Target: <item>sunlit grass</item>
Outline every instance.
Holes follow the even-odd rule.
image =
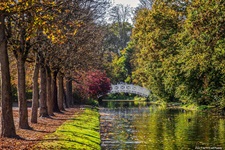
[[[85,110],[82,114],[77,117],[75,117],[72,121],[68,121],[66,122],[61,126],[53,133],[45,137],[43,141],[36,145],[34,149],[74,149],[97,150],[102,148],[100,148],[100,144],[99,121],[99,115],[97,111],[98,110],[89,109],[85,109]]]

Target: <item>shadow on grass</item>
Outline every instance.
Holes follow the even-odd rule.
[[[99,127],[95,127],[89,128],[91,127],[85,127],[81,125],[78,125],[72,124],[70,125],[81,129],[86,129],[96,131],[100,130],[99,129]]]
[[[55,133],[48,135],[38,144],[34,147],[34,149],[43,148],[49,148],[53,149],[58,148],[56,149],[63,148],[61,149],[70,148],[68,149],[73,148],[83,149],[87,148],[96,149],[100,149],[100,145],[101,139],[100,141],[99,124],[99,116],[97,112],[93,110],[86,109],[86,110],[81,113],[75,114],[74,118],[65,120],[70,120],[57,129]]]
[[[92,138],[96,139],[97,140],[100,138],[89,134],[77,132],[67,131],[60,130],[60,132],[67,133],[71,133],[73,136],[83,138],[88,138],[89,141],[94,143],[99,144],[99,143],[91,139]]]
[[[57,141],[57,145],[61,145],[61,147],[57,147],[57,149],[61,148],[59,149],[67,148],[69,147],[66,147],[64,143],[66,142],[69,143],[79,144],[83,146],[84,146],[84,145],[93,149],[94,148],[91,144],[87,144],[83,142],[80,142],[76,140],[74,140],[60,139],[61,138],[56,139],[52,138],[54,139],[44,139],[43,142],[48,142],[46,141],[52,142],[53,141]],[[42,147],[47,148],[49,148],[47,147],[51,145],[47,145],[43,144],[45,145],[40,144],[38,145],[37,145],[33,148],[35,149],[40,148],[44,148]],[[100,143],[95,143],[98,144]],[[61,142],[63,143],[60,143]]]

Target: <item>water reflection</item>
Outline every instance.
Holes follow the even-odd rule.
[[[140,150],[163,150],[200,149],[209,148],[220,149],[225,148],[225,120],[215,116],[211,116],[205,113],[199,113],[191,111],[187,111],[175,109],[161,109],[155,106],[150,106],[146,107],[136,104],[136,108],[131,102],[126,103],[118,102],[113,102],[116,104],[109,103],[107,105],[114,108],[105,107],[100,109],[101,119],[101,128],[102,148],[103,150],[110,149],[116,149],[125,150],[129,149]]]

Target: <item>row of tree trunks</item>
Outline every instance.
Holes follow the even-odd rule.
[[[40,76],[41,80],[40,87],[40,117],[47,117],[50,115],[54,115],[53,111],[54,112],[57,112],[64,111],[64,103],[66,107],[71,106],[73,106],[72,89],[72,80],[67,80],[66,85],[66,96],[65,93],[63,83],[63,76],[60,74],[58,74],[58,71],[51,72],[50,68],[45,66],[44,63],[43,57],[40,56],[40,60],[37,58],[39,58],[38,54],[36,54],[35,63],[35,67],[33,77],[33,94],[32,111],[31,122],[33,123],[37,123],[38,109],[39,104],[38,99],[39,95],[38,88],[38,80],[39,68],[40,70]],[[18,92],[19,108],[20,116],[19,127],[23,129],[29,129],[28,118],[27,103],[25,95],[25,62],[22,56],[18,55],[17,61],[18,73]],[[57,87],[57,75],[58,77],[58,90]]]
[[[16,135],[14,122],[13,118],[12,107],[11,85],[10,80],[9,61],[8,57],[7,46],[7,42],[5,32],[5,23],[4,21],[5,17],[3,13],[1,11],[0,14],[0,58],[1,68],[2,86],[2,92],[1,96],[2,104],[2,117],[1,121],[2,129],[1,136],[4,137],[15,137]]]
[[[58,71],[51,72],[51,70],[47,65],[47,67],[43,65],[44,63],[43,64],[44,60],[40,55],[40,61],[38,61],[38,56],[36,53],[36,59],[34,72],[33,77],[33,96],[32,109],[32,113],[31,122],[33,123],[37,123],[38,109],[38,80],[39,68],[40,70],[40,76],[41,80],[40,85],[40,117],[44,117],[53,116],[54,112],[58,112],[65,111],[64,105],[68,108],[72,106],[73,106],[72,87],[72,80],[67,80],[66,85],[66,91],[65,93],[63,82],[64,84],[64,79],[62,74],[58,73]],[[58,88],[57,85],[57,78],[58,80]]]

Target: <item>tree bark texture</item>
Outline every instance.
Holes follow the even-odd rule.
[[[51,88],[52,80],[51,72],[49,68],[50,67],[46,67],[47,73],[47,101],[48,113],[50,116],[54,116],[53,109],[53,105],[52,90],[52,86]]]
[[[68,79],[67,78],[66,87],[66,94],[67,102],[69,107],[73,106],[73,99],[72,96],[73,98],[72,93],[72,80]]]
[[[63,77],[60,73],[58,76],[58,105],[60,110],[65,111],[65,109],[63,103],[63,98],[64,100],[63,93]]]
[[[38,55],[36,52],[35,57],[36,57],[35,60],[35,66],[33,76],[33,87],[32,102],[32,107],[31,122],[33,123],[37,123],[38,113],[39,101],[38,103],[39,97],[39,92],[38,83],[39,67],[39,62]]]
[[[1,106],[2,101],[1,99],[2,91],[2,80],[1,75],[2,77],[1,70],[1,61],[0,63],[0,108],[2,105]]]
[[[1,101],[2,99],[1,105],[2,103],[1,128],[1,137],[15,137],[16,135],[15,127],[13,118],[12,107],[11,85],[10,80],[9,61],[8,57],[7,46],[7,42],[5,34],[5,26],[4,19],[5,19],[4,15],[0,12],[0,55],[1,71],[2,75],[1,73],[2,85],[1,83],[2,88]]]
[[[64,104],[66,108],[69,108],[67,101],[66,94],[66,92],[64,88],[63,87],[63,92]]]
[[[47,93],[46,89],[47,91],[46,84],[46,70],[44,66],[42,64],[41,67],[40,72],[41,80],[41,84],[40,99],[40,117],[48,117],[49,115],[48,116],[47,105],[47,96],[46,91]]]
[[[58,105],[57,94],[57,76],[58,72],[56,71],[55,70],[52,74],[52,92],[53,106],[53,112],[60,112]]]
[[[28,129],[30,128],[28,122],[28,114],[27,105],[26,94],[25,77],[25,61],[22,55],[23,54],[18,54],[17,63],[18,80],[18,84],[17,91],[18,95],[19,111],[19,128],[24,129]]]

